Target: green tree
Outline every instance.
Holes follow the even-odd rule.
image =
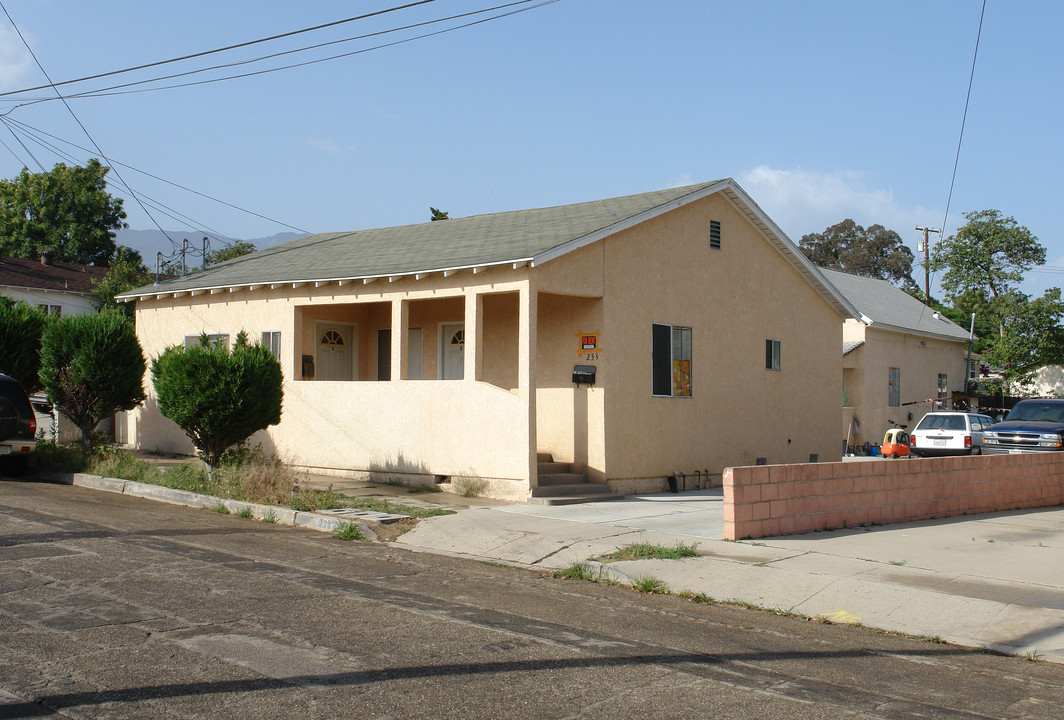
[[[37,258],[44,249],[54,249],[57,261],[104,266],[115,251],[115,231],[127,227],[122,199],[113,197],[107,192],[105,177],[109,169],[94,158],[84,167],[56,164],[50,172],[30,173],[25,167],[15,180],[0,180],[0,254],[14,257]]]
[[[111,311],[103,311],[98,314],[80,314],[55,319],[45,330],[42,338],[40,380],[53,402],[81,430],[81,447],[86,453],[92,450],[95,429],[100,420],[120,410],[128,410],[137,406],[145,397],[142,384],[146,363],[132,323],[125,315]]]
[[[1005,331],[1003,321],[1009,311],[1016,307],[1014,295],[1026,271],[1045,262],[1046,252],[1036,236],[1011,217],[1003,217],[1000,211],[991,209],[966,213],[967,223],[951,236],[937,245],[932,253],[930,267],[935,272],[944,271],[940,281],[946,301],[962,312],[988,313],[1001,333]]]
[[[877,224],[865,228],[857,224],[851,219],[846,219],[841,222],[826,228],[824,232],[808,234],[802,237],[798,247],[816,265],[853,274],[885,280],[903,288],[910,288],[916,286],[911,277],[913,262],[913,254],[896,232]]]
[[[269,349],[257,344],[249,344],[246,333],[241,330],[231,352],[222,344],[211,345],[204,334],[199,345],[169,347],[151,363],[152,380],[157,394],[160,412],[181,427],[213,471],[227,449],[244,441],[254,433],[280,422],[283,396],[283,380],[279,362]]]
[[[41,361],[40,356],[42,334],[49,321],[49,317],[38,309],[24,302],[13,302],[8,298],[0,298],[0,371],[10,375],[18,380],[29,395],[42,389],[42,385],[38,375]]]
[[[120,245],[109,260],[109,270],[105,277],[94,283],[92,294],[100,300],[102,309],[118,309],[131,319],[134,315],[135,303],[117,303],[114,297],[123,292],[151,284],[155,278],[144,266],[139,252]]]
[[[1031,378],[1037,368],[1047,364],[1058,364],[1064,362],[1064,328],[1060,325],[1064,316],[1064,302],[1059,288],[1050,288],[1042,297],[1033,299],[1019,292],[1010,293],[1001,299],[1000,308],[1002,312],[1000,335],[992,335],[988,346],[983,353],[984,360],[999,371],[1004,392],[1008,393]]]
[[[209,251],[203,267],[208,267],[233,259],[256,252],[257,248],[254,244],[248,241],[238,240],[215,251]]]
[[[431,214],[430,221],[437,221],[446,220],[450,219],[448,212],[442,211],[434,207],[430,207],[430,212]]]

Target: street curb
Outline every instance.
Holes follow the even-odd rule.
[[[288,508],[222,498],[145,483],[83,473],[73,473],[70,484],[75,486],[127,495],[144,499],[190,507],[212,509],[222,504],[233,515],[250,509],[254,519],[263,520],[272,517],[274,523],[332,533],[349,525],[356,525],[367,540],[378,541],[378,535],[364,522],[350,518],[340,518],[307,511],[298,511]]]

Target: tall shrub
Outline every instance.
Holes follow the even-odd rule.
[[[54,320],[45,330],[42,338],[40,380],[53,402],[81,430],[81,448],[87,452],[92,449],[94,432],[100,420],[120,410],[128,410],[137,406],[145,397],[142,385],[146,364],[132,321],[119,312],[105,311],[98,314],[73,315]]]
[[[212,345],[204,334],[200,344],[189,347],[172,346],[151,362],[151,373],[161,413],[181,427],[213,471],[218,466],[222,455],[229,448],[244,441],[254,433],[280,422],[283,395],[281,366],[268,347],[248,343],[246,332],[241,331],[231,352],[222,344]]]
[[[8,298],[0,298],[0,371],[15,377],[30,395],[43,388],[39,377],[41,340],[43,332],[48,322],[48,316],[36,308],[22,301],[13,302]]]

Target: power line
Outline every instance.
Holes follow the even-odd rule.
[[[104,87],[95,90],[70,93],[67,98],[98,97],[105,94],[117,94],[111,91],[170,80],[213,71],[242,66],[317,49],[413,29],[443,22],[447,22],[534,2],[536,0],[517,0],[517,1],[482,9],[360,35],[300,47],[248,59],[215,65],[197,69]],[[35,98],[10,108],[6,113],[9,114],[18,108],[49,101],[56,98]],[[297,67],[301,65],[290,65],[272,69],[267,72]],[[349,54],[344,54],[321,59],[320,61],[345,57]],[[173,85],[166,88],[149,88],[142,91],[186,86],[184,85]],[[232,78],[220,78],[214,81]]]
[[[490,17],[440,30],[370,47],[317,59],[251,72],[237,74],[204,80],[131,90],[119,90],[121,88],[144,83],[131,83],[98,90],[71,94],[69,98],[82,98],[114,96],[198,86],[231,80],[248,78],[280,71],[313,65],[366,53],[436,36],[503,18],[556,3],[562,0],[544,0],[543,2]],[[22,105],[34,104],[46,100],[36,100]],[[142,82],[157,82],[163,78]],[[522,0],[527,3],[533,0]]]
[[[197,232],[212,236],[228,245],[232,243],[233,239],[213,229],[149,196],[142,193],[141,200],[146,204],[151,206],[159,213],[179,222],[188,222]],[[52,144],[45,141],[23,128],[16,128],[30,139],[48,149],[61,159],[69,162],[74,165],[81,165],[80,160]],[[8,119],[0,118],[13,134],[15,129],[9,126],[16,121]],[[124,188],[127,192],[131,190],[121,180],[115,183],[120,188]],[[172,248],[177,252],[177,244],[175,240],[167,235]],[[72,143],[66,143],[73,146],[88,152],[88,150]],[[173,255],[167,258],[172,259]]]
[[[27,41],[1,1],[0,7],[17,33],[41,72],[51,84],[51,78],[38,59],[32,48]],[[69,113],[82,130],[99,153],[100,156],[110,164],[108,158],[82,123],[58,89],[52,87],[61,100]],[[169,236],[158,223],[140,200],[138,196],[124,180],[118,170],[114,169],[115,175],[126,187],[129,192],[160,231],[169,238]]]
[[[955,160],[943,221],[941,225],[940,237],[944,237],[947,224],[948,215],[955,184],[967,115],[974,78],[983,22],[985,14],[986,0],[983,0],[980,16],[969,81],[955,156]]]
[[[53,89],[62,86],[160,66],[228,51],[285,38],[373,17],[430,3],[437,0],[419,0],[413,2],[357,16],[258,39],[169,59],[118,70],[55,83],[19,90],[0,93],[0,98],[39,90]]]
[[[310,234],[310,231],[228,202],[215,197],[161,177],[128,164],[112,159],[108,161],[114,165],[119,165],[133,171],[185,191],[199,196],[225,206],[302,233]],[[11,118],[0,118],[6,125],[13,124],[22,132],[35,141],[52,149],[57,155],[64,156],[61,152],[35,135],[34,133],[38,133],[88,153],[92,152],[87,148]]]

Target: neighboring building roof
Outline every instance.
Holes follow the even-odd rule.
[[[964,342],[969,339],[969,332],[925,305],[907,293],[886,281],[820,268],[824,276],[863,315],[862,319],[866,324],[902,332]]]
[[[105,277],[109,268],[61,262],[51,262],[47,264],[39,259],[0,257],[0,286],[31,290],[40,290],[71,293],[85,295],[91,294],[94,285]]]
[[[858,348],[865,344],[864,341],[843,341],[843,351],[842,353],[843,357],[847,356]]]
[[[830,284],[733,179],[725,179],[700,184],[571,205],[490,214],[388,228],[313,235],[235,259],[189,275],[120,294],[117,298],[125,300],[168,294],[289,283],[346,281],[427,274],[493,266],[528,264],[533,267],[717,192],[727,198],[841,315],[857,317],[855,309]]]

